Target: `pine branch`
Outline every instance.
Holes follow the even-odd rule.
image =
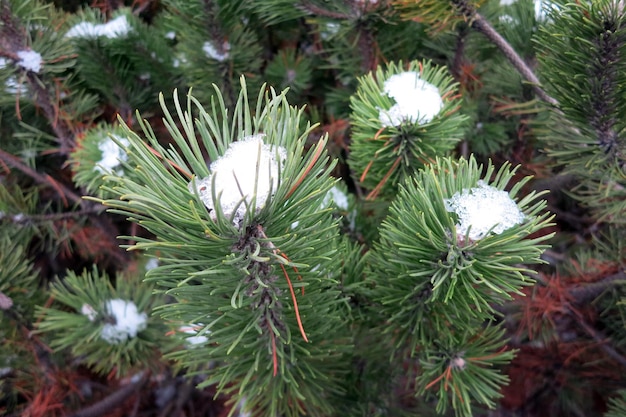
[[[213,0],[202,0],[202,4],[204,12],[205,23],[208,32],[211,38],[211,43],[219,55],[226,56],[229,54],[229,45],[227,33],[220,21],[220,13],[219,4]],[[232,82],[232,71],[229,67],[225,70],[224,63],[219,62],[222,85],[221,87],[230,104],[234,103],[236,99],[235,87]]]
[[[28,70],[21,70],[25,72],[26,79],[33,94],[33,98],[37,106],[42,109],[60,145],[59,153],[64,156],[68,156],[75,143],[75,138],[71,128],[65,121],[59,118],[58,106],[53,98],[53,94],[51,94],[47,77],[40,75]],[[20,26],[12,14],[8,0],[2,0],[0,7],[0,19],[3,23],[0,32],[0,50],[4,50],[3,55],[17,61],[17,51],[28,50],[26,39],[22,34],[25,30],[21,30]]]
[[[82,199],[80,196],[63,184],[57,181],[48,175],[44,175],[34,170],[26,165],[18,158],[0,149],[0,160],[6,164],[21,171],[25,174],[33,179],[38,183],[50,186],[58,193],[65,206],[68,206],[68,200],[82,207],[84,212],[94,212],[103,210],[105,208],[100,204]],[[93,223],[97,225],[104,231],[108,232],[106,235],[111,242],[112,247],[118,247],[116,237],[119,233],[108,217],[92,217]],[[108,254],[117,262],[125,262],[126,256],[123,252],[117,251],[113,251]],[[43,216],[38,219],[43,221]]]
[[[617,129],[619,129],[619,102],[614,95],[622,89],[615,63],[620,62],[621,54],[625,40],[623,32],[619,26],[618,21],[606,18],[603,22],[603,31],[599,37],[594,40],[596,51],[589,75],[592,91],[590,98],[593,110],[590,116],[590,124],[596,131],[600,146],[607,152],[615,152],[619,164],[623,164],[623,159],[618,144],[620,138]]]
[[[219,20],[219,6],[214,0],[203,0],[203,5],[206,21],[207,19],[206,26],[214,44],[215,49],[222,55],[225,55],[228,51],[224,47],[225,38],[222,27]]]

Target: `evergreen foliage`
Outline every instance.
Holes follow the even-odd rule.
[[[217,88],[211,114],[192,96],[188,97],[188,108],[183,111],[179,102],[175,101],[179,121],[174,121],[164,106],[167,126],[179,150],[162,148],[148,125],[143,124],[148,146],[129,130],[128,166],[136,170],[137,180],[122,176],[110,180],[116,184],[108,190],[121,199],[102,202],[154,234],[157,240],[141,239],[130,248],[158,252],[159,265],[147,277],[177,301],[162,306],[159,313],[166,319],[184,323],[206,323],[205,331],[212,342],[205,348],[178,351],[175,356],[184,366],[213,362],[211,374],[201,385],[217,384],[217,388],[238,400],[246,399],[246,406],[268,415],[328,415],[331,397],[341,392],[340,384],[350,342],[348,329],[338,313],[341,309],[337,277],[339,266],[335,253],[339,244],[337,222],[323,203],[333,183],[324,149],[324,138],[306,152],[304,146],[310,127],[300,132],[301,110],[289,107],[284,95],[259,96],[253,113],[249,107],[246,86],[244,82],[231,121],[226,121],[227,113],[223,98]],[[242,198],[241,204],[246,206],[244,221],[237,225],[216,205],[216,223],[197,196],[188,190],[188,183],[208,173],[204,158],[200,152],[200,142],[208,150],[211,161],[222,157],[230,142],[258,134],[263,135],[263,142],[286,148],[287,157],[265,206],[255,213],[257,195]],[[217,177],[211,184],[214,202],[223,197],[216,192]],[[257,178],[262,175],[257,164]],[[199,114],[194,123],[192,114]],[[160,161],[156,153],[166,158]]]
[[[430,62],[414,62],[405,69],[401,61],[397,65],[392,62],[386,70],[378,69],[375,75],[369,74],[359,80],[359,87],[351,100],[352,143],[349,162],[358,176],[363,187],[372,190],[368,197],[373,198],[382,193],[389,195],[396,192],[398,183],[412,175],[436,156],[445,154],[452,149],[463,135],[464,117],[456,113],[460,101],[453,96],[455,85],[451,77],[446,74],[446,69],[433,67]],[[386,93],[385,84],[391,77],[409,73],[419,74],[419,80],[430,84],[435,87],[444,104],[430,120],[425,120],[418,110],[418,118],[410,119],[403,118],[399,125],[389,125],[386,119],[397,118],[390,115],[393,107],[400,104]]]
[[[97,372],[105,374],[114,373],[120,375],[130,374],[137,367],[156,367],[159,357],[158,350],[164,347],[164,326],[160,320],[149,320],[147,316],[160,303],[157,297],[152,296],[150,286],[139,287],[137,277],[125,278],[118,275],[114,287],[106,274],[102,274],[96,269],[78,275],[71,272],[60,282],[54,283],[51,293],[57,305],[40,309],[39,313],[43,319],[38,326],[38,332],[50,332],[53,336],[49,345],[55,349],[70,349],[72,354]],[[128,328],[112,310],[111,300],[123,301],[122,311],[133,315],[135,306],[139,315],[146,315],[135,328]]]
[[[550,154],[568,171],[578,174],[583,181],[574,191],[579,198],[593,209],[598,219],[611,222],[622,222],[625,207],[623,190],[617,185],[623,178],[624,117],[626,110],[622,99],[623,94],[626,39],[625,35],[626,27],[623,6],[620,2],[601,1],[580,4],[564,3],[549,11],[548,17],[553,21],[550,25],[560,28],[558,32],[544,29],[537,40],[543,50],[541,57],[542,73],[552,93],[559,102],[559,107],[551,125],[551,133],[545,137]],[[576,79],[568,76],[572,73],[581,74]],[[581,19],[585,19],[586,25],[580,25]]]
[[[378,416],[620,416],[625,413],[626,361],[624,181],[624,2],[620,0],[334,0],[144,0],[90,1],[0,0],[0,414],[38,416],[161,415],[373,417]]]

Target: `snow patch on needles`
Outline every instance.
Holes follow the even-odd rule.
[[[146,313],[139,313],[136,306],[133,302],[120,299],[112,299],[107,302],[105,307],[106,313],[114,322],[105,324],[101,332],[101,338],[110,344],[118,344],[124,342],[130,338],[136,337],[138,332],[144,330],[147,326],[147,317]]]
[[[43,60],[41,54],[35,51],[31,50],[21,50],[16,54],[20,60],[16,64],[20,66],[26,70],[38,73],[41,69],[42,64]]]
[[[86,303],[84,303],[81,308],[81,313],[84,315],[92,322],[96,319],[97,315],[97,313],[95,309],[90,305]]]
[[[446,210],[457,214],[459,222],[456,226],[458,237],[464,237],[469,232],[469,238],[475,241],[484,238],[490,230],[494,233],[499,234],[512,227],[523,222],[525,217],[517,205],[511,198],[508,193],[491,186],[480,180],[477,186],[468,190],[464,189],[462,193],[457,192],[450,198],[444,200]]]
[[[81,22],[72,27],[65,35],[66,38],[94,38],[101,37],[114,38],[126,36],[132,29],[128,22],[126,16],[122,15],[104,24],[94,24],[90,22]]]
[[[23,84],[19,82],[15,76],[9,76],[5,81],[5,91],[9,94],[20,94],[25,92],[26,88]],[[9,60],[3,57],[0,57],[0,70],[6,69],[9,65]]]
[[[405,122],[417,124],[422,124],[429,123],[439,112],[443,106],[443,100],[436,86],[420,78],[420,73],[413,71],[408,71],[393,75],[384,82],[384,93],[395,100],[396,104],[392,106],[389,110],[379,109],[379,119],[384,127],[389,127],[398,126]]]
[[[229,58],[230,45],[228,42],[224,42],[220,51],[210,41],[206,41],[203,46],[203,50],[208,57],[217,61],[222,62]]]
[[[213,201],[212,185],[215,181],[215,193],[225,217],[233,217],[233,224],[238,227],[245,216],[247,206],[242,201],[251,204],[256,189],[255,213],[259,211],[265,204],[270,194],[278,185],[279,170],[287,156],[287,151],[283,147],[264,144],[263,140],[264,134],[259,134],[246,137],[236,142],[231,143],[224,155],[210,164],[211,175],[195,182],[196,190],[202,201],[209,210],[211,218],[215,221],[217,217],[215,207],[217,202]],[[188,185],[190,192],[194,193],[192,180]],[[257,175],[257,161],[258,163],[258,178]]]
[[[145,270],[148,271],[149,271],[158,267],[159,265],[159,260],[156,258],[151,258],[146,262],[145,266]]]
[[[185,334],[193,335],[185,338],[185,342],[188,347],[192,347],[205,344],[209,340],[207,336],[212,332],[208,330],[201,335],[198,335],[204,326],[204,324],[192,324],[188,326],[183,326],[178,329]]]
[[[348,200],[348,196],[341,190],[337,187],[333,186],[327,193],[324,197],[322,204],[322,208],[328,207],[331,201],[333,201],[336,207],[342,210],[348,210],[349,204]]]
[[[111,137],[107,137],[99,143],[98,147],[102,154],[100,161],[98,161],[94,167],[95,170],[103,174],[109,174],[113,173],[115,168],[119,166],[121,161],[127,161],[127,155],[123,148],[118,145]],[[126,139],[113,134],[112,136],[126,147],[130,145],[129,141]],[[119,176],[123,175],[123,170],[118,169],[114,172]]]

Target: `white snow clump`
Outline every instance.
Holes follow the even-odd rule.
[[[95,309],[90,305],[86,303],[84,303],[81,308],[81,313],[84,315],[92,322],[96,319],[97,315],[97,313]]]
[[[217,61],[222,62],[226,60],[229,56],[230,44],[226,41],[223,43],[221,51],[216,48],[210,41],[206,41],[203,46],[203,50],[208,57]]]
[[[456,225],[458,237],[464,237],[469,232],[469,238],[475,241],[484,238],[490,230],[495,234],[499,234],[512,227],[523,222],[525,217],[515,202],[506,191],[499,190],[480,180],[475,187],[468,190],[464,189],[462,193],[457,192],[450,198],[444,200],[446,210],[457,214],[459,223]]]
[[[119,167],[121,161],[127,161],[127,155],[123,148],[121,147],[108,136],[99,143],[98,147],[102,154],[101,158],[94,167],[94,169],[102,174],[109,174],[114,173],[119,176],[123,175],[123,171],[121,168],[114,171],[115,168]],[[130,144],[128,140],[113,134],[110,134],[126,147]]]
[[[130,338],[136,337],[138,332],[144,330],[147,326],[147,317],[146,313],[139,313],[136,306],[133,302],[120,299],[111,299],[106,304],[106,314],[110,316],[114,323],[107,323],[103,326],[100,337],[110,344],[118,344],[124,342]]]
[[[65,35],[66,38],[94,38],[101,37],[114,38],[126,36],[131,31],[131,27],[128,22],[126,16],[122,15],[104,24],[96,24],[89,22],[81,22],[72,27]]]
[[[159,260],[156,258],[151,258],[146,262],[145,266],[145,270],[148,271],[149,271],[158,267],[159,265]]]
[[[424,124],[430,122],[440,111],[444,104],[438,89],[436,86],[420,78],[420,73],[413,71],[408,71],[393,75],[384,82],[384,93],[395,100],[396,103],[389,110],[379,109],[379,119],[384,127],[389,127],[398,126],[405,122],[420,124]]]
[[[215,193],[217,197],[222,211],[227,218],[233,217],[233,224],[238,227],[244,218],[246,211],[246,206],[243,201],[250,205],[256,188],[255,213],[259,211],[265,204],[272,191],[278,186],[279,170],[287,156],[287,150],[280,146],[264,144],[263,140],[264,134],[258,134],[242,138],[238,141],[231,143],[223,156],[212,162],[209,168],[211,172],[209,176],[195,182],[197,192],[201,200],[210,211],[211,218],[215,221],[217,216],[212,194],[212,183],[215,182]],[[192,180],[188,185],[190,192],[194,193]],[[259,164],[257,179],[257,160]]]
[[[43,60],[41,54],[35,51],[31,50],[21,50],[16,53],[20,60],[16,63],[26,70],[38,73],[41,69],[42,64]]]
[[[185,338],[185,342],[188,347],[191,347],[204,344],[209,340],[207,336],[212,332],[208,330],[201,335],[198,334],[204,326],[204,324],[191,324],[193,325],[179,327],[179,330],[187,334],[194,335]]]
[[[341,190],[337,186],[333,186],[327,193],[324,197],[322,204],[322,208],[328,207],[331,201],[332,200],[337,208],[344,210],[348,210],[349,204],[348,200],[348,196]]]

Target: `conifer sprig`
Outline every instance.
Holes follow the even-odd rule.
[[[609,405],[609,409],[605,416],[608,417],[620,417],[626,413],[626,390],[620,390],[615,397],[610,400]]]
[[[579,176],[583,179],[574,194],[593,210],[600,221],[623,223],[626,206],[626,193],[624,189],[625,146],[626,108],[623,102],[623,86],[626,82],[626,17],[619,2],[603,0],[597,2],[564,3],[549,11],[548,16],[554,23],[543,28],[536,40],[539,47],[543,52],[539,54],[541,72],[549,89],[560,103],[558,111],[553,112],[549,134],[542,137],[549,153],[568,172]]]
[[[496,407],[496,401],[502,396],[500,389],[509,382],[508,377],[502,374],[498,368],[509,363],[514,358],[514,352],[506,348],[502,326],[489,326],[476,332],[460,330],[459,334],[452,333],[441,337],[432,346],[428,346],[420,352],[420,373],[417,378],[421,393],[434,392],[438,400],[436,410],[443,415],[451,404],[456,416],[472,417],[475,404],[480,404],[492,409]]]
[[[137,369],[158,368],[161,360],[159,349],[166,351],[165,327],[159,318],[150,318],[153,308],[161,302],[159,297],[153,295],[150,287],[140,287],[138,277],[117,275],[114,285],[109,279],[108,275],[99,271],[95,268],[91,271],[84,270],[80,275],[70,272],[64,278],[53,285],[52,294],[56,302],[52,307],[39,307],[38,312],[42,320],[38,324],[37,331],[48,335],[51,339],[51,347],[59,350],[68,349],[75,357],[79,357],[97,372],[105,375],[113,372],[117,375],[127,375]]]
[[[242,77],[242,90],[231,114],[217,86],[210,110],[206,110],[194,97],[188,96],[186,110],[175,97],[176,121],[162,102],[166,125],[176,147],[164,148],[146,121],[141,122],[147,142],[129,131],[124,167],[135,171],[131,177],[109,176],[107,190],[121,199],[102,201],[114,212],[122,214],[154,234],[156,239],[134,238],[138,242],[128,248],[158,254],[159,266],[148,273],[148,279],[177,301],[160,307],[162,317],[176,322],[201,323],[210,342],[202,348],[177,351],[173,356],[193,374],[205,374],[199,363],[212,363],[213,368],[200,385],[217,384],[218,389],[269,415],[298,415],[305,412],[320,416],[329,411],[327,400],[338,393],[345,363],[340,361],[349,346],[350,337],[346,337],[338,282],[340,267],[336,253],[339,248],[337,220],[323,203],[334,182],[329,175],[333,165],[326,154],[324,137],[307,151],[304,145],[311,127],[302,128],[300,121],[302,111],[289,106],[283,94],[261,89],[254,108],[250,108],[246,85]],[[251,137],[262,141],[264,146],[283,147],[287,158],[279,164],[278,178],[272,178],[269,194],[263,206],[258,206],[262,172],[257,168],[252,180],[255,184],[253,195],[241,196],[240,206],[245,208],[245,215],[235,223],[219,201],[226,196],[220,190],[220,174],[213,164],[233,150],[231,144],[244,142]],[[214,175],[210,185],[213,204],[210,209],[193,184],[206,175]],[[245,190],[244,176],[233,168],[240,190]],[[316,394],[315,387],[322,385],[327,389]],[[205,152],[213,163],[208,167],[205,161]]]
[[[544,212],[546,202],[538,199],[541,194],[532,192],[515,203],[524,215],[522,224],[508,224],[507,229],[497,233],[493,230],[501,219],[492,216],[500,209],[487,197],[481,202],[485,215],[491,211],[492,225],[481,238],[470,238],[470,232],[460,233],[460,217],[446,206],[446,201],[455,195],[470,195],[481,179],[497,190],[504,190],[515,173],[507,163],[497,171],[490,163],[486,168],[480,167],[474,158],[454,162],[450,159],[438,159],[434,165],[425,168],[401,186],[398,197],[392,204],[388,218],[382,224],[380,241],[375,247],[377,272],[387,271],[388,283],[382,293],[384,309],[389,309],[398,324],[415,323],[406,330],[412,332],[419,328],[421,314],[414,314],[422,303],[444,313],[449,320],[486,319],[493,315],[492,305],[502,303],[533,281],[526,275],[529,271],[523,264],[543,262],[538,258],[546,247],[543,243],[549,236],[529,238],[533,234],[550,224],[550,215]],[[514,200],[531,177],[527,177],[514,185],[508,194]],[[412,299],[420,304],[407,303],[407,299]],[[395,257],[389,257],[388,253],[396,253]],[[478,226],[475,222],[469,230]]]
[[[483,341],[472,351],[472,337],[482,332],[485,321],[492,321],[497,314],[494,308],[534,281],[528,275],[531,271],[524,264],[542,263],[540,256],[550,235],[530,237],[550,224],[551,217],[545,210],[546,202],[539,199],[541,193],[531,192],[523,197],[519,195],[530,178],[526,177],[514,184],[508,192],[504,191],[516,172],[506,163],[498,170],[490,163],[484,168],[472,158],[457,161],[450,158],[438,158],[402,184],[380,229],[380,239],[372,249],[370,266],[372,275],[378,277],[372,296],[384,321],[384,333],[391,337],[398,352],[419,357],[425,372],[416,377],[422,389],[438,386],[438,412],[444,412],[449,400],[458,416],[472,416],[470,398],[493,408],[499,388],[507,379],[497,371],[474,366],[480,358],[488,358],[498,364],[508,362],[514,355],[503,351],[502,331],[494,328],[485,331]]]
[[[389,64],[385,69],[379,67],[377,71],[359,78],[359,87],[351,99],[352,141],[349,163],[359,177],[359,183],[371,191],[367,199],[394,194],[399,184],[437,156],[444,155],[451,150],[464,134],[466,117],[457,112],[461,103],[456,93],[457,85],[444,67],[438,67],[429,62],[412,61],[406,66],[401,62]],[[404,84],[395,91],[395,86],[389,87],[390,83],[397,82],[395,76]]]

